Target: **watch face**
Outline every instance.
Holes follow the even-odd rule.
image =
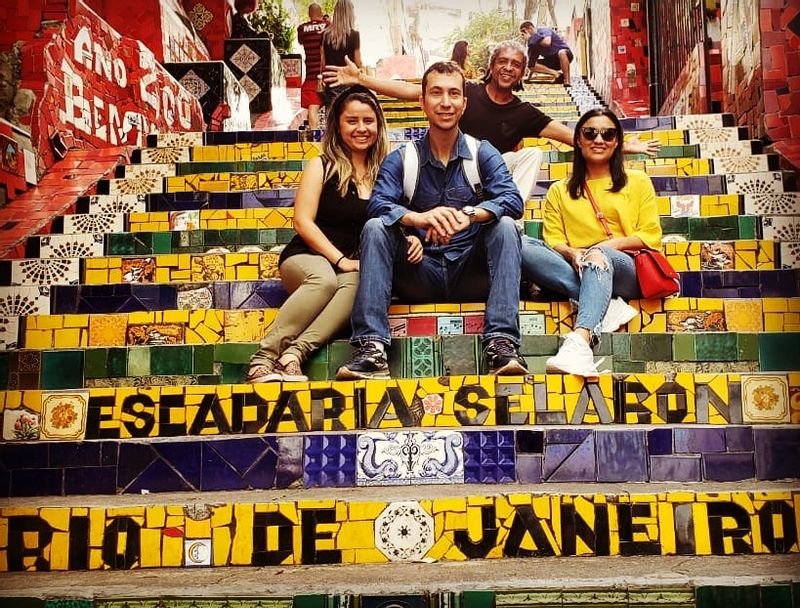
[[[476,211],[474,207],[472,206],[466,206],[462,208],[463,213],[470,216],[474,215]]]

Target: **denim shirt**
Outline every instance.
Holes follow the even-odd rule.
[[[403,149],[395,150],[386,157],[381,166],[372,192],[367,212],[370,218],[380,217],[386,227],[397,224],[408,211],[423,212],[439,206],[447,206],[460,209],[468,205],[486,209],[494,215],[495,220],[505,216],[517,219],[521,218],[524,210],[523,201],[499,152],[488,141],[481,141],[478,148],[478,166],[483,192],[483,200],[473,191],[463,171],[462,160],[472,158],[463,133],[459,131],[457,143],[446,166],[432,155],[427,133],[417,144],[419,154],[419,178],[415,193],[411,201],[406,201],[403,190]],[[426,253],[441,252],[450,260],[456,259],[473,244],[480,227],[477,223],[454,235],[447,245],[438,245],[422,242]],[[418,229],[418,236],[422,239],[425,231]]]

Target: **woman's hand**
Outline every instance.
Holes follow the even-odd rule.
[[[586,251],[584,248],[575,248],[564,246],[560,248],[559,252],[571,265],[577,274],[581,275],[581,268],[580,263]]]
[[[337,268],[340,272],[344,273],[349,272],[358,272],[360,268],[359,260],[355,260],[345,257],[338,263]]]
[[[651,157],[655,157],[661,148],[661,142],[655,138],[644,141],[640,140],[638,136],[632,136],[625,141],[623,145],[623,152],[630,154],[639,154],[643,153]]]
[[[420,239],[414,235],[410,235],[406,237],[408,245],[408,254],[407,258],[409,263],[414,264],[420,263],[423,257],[423,248]]]
[[[359,83],[360,72],[358,66],[346,56],[345,59],[346,66],[334,66],[326,65],[322,73],[326,85],[330,87],[348,85],[353,85]]]

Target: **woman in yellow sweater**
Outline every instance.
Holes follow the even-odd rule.
[[[543,210],[543,241],[524,236],[522,250],[523,276],[533,283],[568,296],[578,308],[574,331],[567,335],[557,354],[547,360],[547,371],[588,376],[598,375],[591,348],[599,339],[600,333],[614,331],[634,317],[637,312],[623,300],[641,297],[632,256],[625,252],[648,248],[660,249],[662,234],[653,186],[648,176],[640,171],[625,171],[623,164],[623,132],[619,120],[610,110],[599,108],[586,112],[579,120],[575,129],[573,170],[571,176],[552,185],[548,191]]]

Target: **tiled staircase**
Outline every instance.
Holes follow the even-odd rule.
[[[293,191],[306,160],[318,154],[319,133],[303,131],[159,134],[126,165],[52,225],[55,233],[28,238],[24,259],[0,260],[0,371],[3,437],[0,452],[0,539],[0,569],[5,595],[45,597],[28,589],[32,581],[54,593],[103,606],[190,606],[168,597],[227,597],[230,606],[382,606],[390,598],[404,606],[743,606],[796,607],[800,601],[800,485],[800,199],[792,177],[725,115],[625,119],[625,130],[663,142],[658,159],[629,158],[629,165],[649,172],[657,189],[667,257],[682,274],[682,296],[667,300],[631,302],[641,314],[595,349],[606,373],[596,381],[544,373],[544,362],[575,320],[566,301],[521,302],[522,350],[532,373],[525,377],[491,378],[479,356],[483,304],[392,305],[391,381],[333,382],[334,371],[351,353],[345,338],[329,344],[304,365],[309,383],[242,385],[249,357],[284,299],[274,248],[291,239]],[[541,200],[549,184],[569,171],[571,151],[546,140],[527,141],[546,150],[538,188],[526,205],[525,232],[539,235]],[[562,87],[537,85],[524,94],[551,115],[569,122],[596,100],[579,81],[568,97]],[[425,125],[417,106],[385,100],[395,146],[421,133]],[[252,573],[249,585],[208,584],[215,572]],[[257,577],[284,573],[293,583],[259,586]],[[677,577],[661,579],[657,572],[689,564]],[[325,564],[347,564],[332,575]]]

